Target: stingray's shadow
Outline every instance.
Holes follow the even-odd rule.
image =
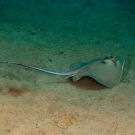
[[[73,82],[71,78],[69,79],[68,80],[69,83],[74,86],[80,88],[84,90],[104,90],[108,89],[108,88],[99,83],[93,79],[89,77],[85,77],[81,79],[76,82]]]

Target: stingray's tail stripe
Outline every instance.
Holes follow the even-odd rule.
[[[37,67],[31,66],[27,66],[30,68],[40,71],[52,74],[59,75],[64,75],[62,76],[66,75],[70,75],[69,74],[68,72],[63,73],[65,72],[59,72],[51,71],[46,69],[42,69]]]
[[[46,69],[42,69],[34,66],[28,66],[26,65],[13,62],[0,62],[0,63],[7,64],[12,64],[22,66],[28,68],[29,68],[43,72],[44,72],[57,75],[66,76],[66,75],[69,76],[70,74],[70,76],[72,75],[68,72],[59,72],[51,71]]]

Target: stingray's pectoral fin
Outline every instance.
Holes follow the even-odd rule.
[[[72,78],[73,82],[75,82],[81,79],[83,77],[79,77],[81,76],[77,74],[76,76],[75,74]]]
[[[73,80],[75,79],[73,79],[76,75],[76,73],[74,74],[70,74],[66,76],[66,79],[72,78],[73,82],[75,82],[77,82]]]
[[[76,62],[70,65],[70,70],[74,70],[79,68],[85,65],[86,64],[88,63],[85,62]]]
[[[111,58],[113,59],[105,60],[105,64],[103,63],[104,64],[100,64],[100,68],[97,67],[99,66],[95,67],[99,70],[95,70],[88,75],[100,83],[107,87],[111,88],[117,85],[120,81],[122,74],[125,61],[122,59],[117,59]]]

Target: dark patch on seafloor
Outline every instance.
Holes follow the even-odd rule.
[[[72,79],[69,79],[69,82],[70,84],[76,86],[74,87],[78,87],[84,90],[104,90],[108,88],[104,86],[93,79],[89,77],[85,77],[81,79],[76,82],[73,82]]]

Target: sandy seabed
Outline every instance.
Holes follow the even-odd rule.
[[[104,0],[83,1],[77,0],[73,1],[69,0],[51,0],[47,2],[42,0],[28,1],[24,1],[22,2],[14,0],[10,1],[6,0],[0,2],[0,61],[9,61],[45,68],[56,71],[68,71],[71,63],[78,61],[88,61],[111,54],[125,59],[125,64],[122,78],[120,83],[115,87],[110,89],[103,86],[90,78],[84,78],[75,83],[64,77],[52,75],[13,65],[0,64],[0,135],[135,135],[135,51],[135,40],[134,21],[135,17],[134,10],[135,3],[113,0],[106,1]]]

